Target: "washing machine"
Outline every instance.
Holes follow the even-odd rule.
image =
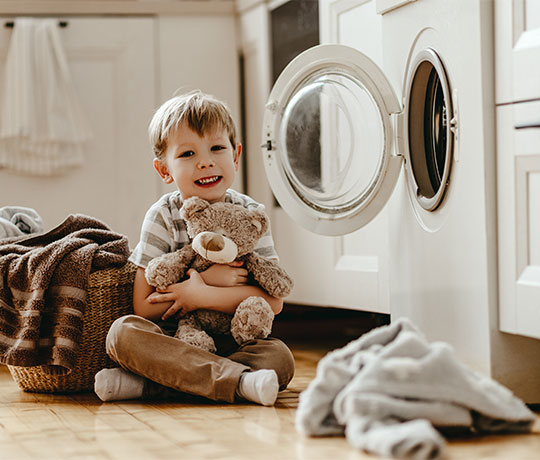
[[[523,377],[531,368],[526,345],[512,346],[513,338],[497,331],[497,286],[495,132],[493,21],[493,2],[478,0],[439,0],[381,1],[375,14],[382,14],[383,66],[379,66],[357,49],[335,44],[321,45],[307,50],[291,62],[277,80],[268,99],[263,122],[263,155],[267,177],[275,197],[287,214],[306,229],[325,235],[344,235],[366,225],[386,206],[389,214],[390,307],[392,319],[407,315],[429,339],[449,342],[465,364],[502,382],[528,401],[540,402],[539,388],[523,388]]]

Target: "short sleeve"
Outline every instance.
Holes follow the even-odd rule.
[[[274,243],[271,231],[271,225],[269,224],[267,232],[261,237],[253,251],[264,257],[270,259],[279,260],[278,254],[275,249]],[[264,207],[261,203],[262,210],[264,210]]]
[[[156,204],[149,209],[146,214],[141,229],[140,240],[130,256],[129,260],[138,266],[144,268],[148,265],[149,261],[156,257],[158,257],[165,253],[171,252],[174,248],[173,232],[171,219],[168,217],[164,207]]]

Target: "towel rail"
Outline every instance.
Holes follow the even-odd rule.
[[[4,23],[4,27],[9,28],[13,28],[15,25],[14,21],[9,21]],[[68,26],[68,22],[66,21],[59,21],[58,24],[59,27],[64,28]]]

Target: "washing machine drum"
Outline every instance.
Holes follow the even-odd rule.
[[[319,45],[301,54],[288,65],[277,80],[268,99],[263,121],[263,155],[268,180],[279,203],[289,215],[308,230],[325,235],[339,235],[354,231],[370,222],[386,204],[396,183],[405,157],[411,192],[425,210],[434,211],[442,204],[449,181],[452,158],[455,121],[448,116],[453,114],[448,82],[441,61],[433,50],[423,50],[413,62],[408,80],[407,96],[404,110],[384,73],[373,61],[356,49],[340,45]]]

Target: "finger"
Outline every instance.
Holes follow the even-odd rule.
[[[147,301],[150,303],[155,303],[158,301],[156,300],[159,296],[159,294],[154,293],[147,297]]]
[[[165,320],[174,316],[181,312],[182,309],[183,308],[175,303],[162,315],[162,320]]]
[[[247,277],[248,275],[248,271],[245,269],[238,269],[237,272],[238,276],[240,276]]]
[[[244,262],[241,260],[236,260],[228,264],[229,266],[234,267],[239,267],[243,266]]]
[[[148,297],[148,302],[151,303],[158,303],[170,301],[174,300],[174,296],[172,294],[166,293],[162,293],[164,294],[154,294]]]

